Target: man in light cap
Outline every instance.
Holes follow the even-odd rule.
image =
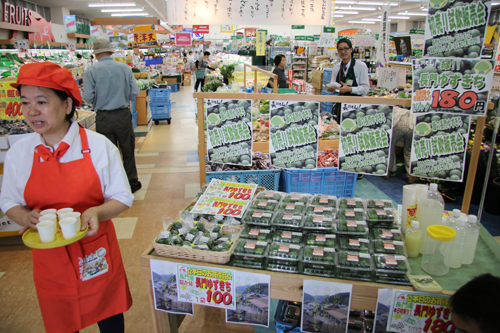
[[[121,149],[124,167],[133,194],[142,187],[138,179],[135,158],[135,138],[130,107],[130,102],[138,96],[139,90],[131,69],[128,65],[115,61],[110,57],[113,52],[107,39],[97,39],[94,43],[94,54],[99,62],[86,69],[84,77],[84,100],[93,106],[97,113],[96,118],[96,131],[104,135],[117,146]]]

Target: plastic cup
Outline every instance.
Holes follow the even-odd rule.
[[[54,241],[55,240],[55,236],[53,231],[55,222],[53,221],[42,221],[44,222],[40,222],[36,225],[40,239],[42,243],[49,243]]]
[[[77,232],[81,230],[81,213],[79,212],[70,212],[72,213],[68,213],[62,214],[62,218],[72,217],[77,219]]]
[[[56,209],[47,209],[42,211],[39,213],[42,215],[56,215],[57,211]]]
[[[65,214],[73,212],[73,208],[64,208],[57,210],[58,221],[62,219],[64,214]]]
[[[69,218],[64,218],[59,221],[59,224],[61,228],[64,239],[70,239],[76,236],[77,234],[77,222],[76,218],[72,217],[67,217]]]
[[[39,222],[50,221],[54,222],[54,235],[58,234],[57,233],[57,219],[56,215],[52,214],[47,214],[49,215],[44,215],[39,218]]]

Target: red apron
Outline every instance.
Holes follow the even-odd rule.
[[[46,331],[50,333],[66,333],[75,332],[104,319],[126,311],[131,307],[132,301],[113,223],[109,220],[100,222],[98,235],[84,238],[77,242],[64,247],[52,249],[33,249],[33,276]],[[42,209],[71,207],[82,214],[86,209],[103,204],[104,200],[100,182],[91,159],[86,132],[83,128],[79,127],[83,158],[67,163],[59,163],[56,159],[40,162],[40,155],[35,151],[32,170],[24,192],[25,201],[30,209]]]

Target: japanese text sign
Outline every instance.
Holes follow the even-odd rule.
[[[480,58],[482,54],[482,50],[492,2],[464,0],[465,1],[455,2],[438,1],[430,3],[425,26],[424,56],[433,57],[455,57]]]
[[[270,101],[270,132],[269,151],[271,155],[271,161],[273,166],[284,168],[315,169],[317,165],[319,129],[318,121],[319,117],[319,103],[315,102],[275,101]]]
[[[175,33],[175,42],[177,46],[191,46],[192,42],[192,37],[191,33],[187,33],[179,32],[177,33]]]
[[[265,48],[266,36],[266,32],[264,31],[257,31],[256,34],[256,56],[265,56]]]
[[[64,18],[65,29],[66,33],[76,33],[77,31],[76,20],[76,16],[74,15],[65,15]]]
[[[252,127],[252,100],[226,100],[205,99],[207,131],[207,141],[208,157],[209,161],[217,163],[222,163],[246,166],[251,166],[252,162],[253,128]]]
[[[469,138],[470,116],[464,115],[456,115],[444,113],[430,113],[422,115],[418,115],[415,122],[411,156],[411,166],[410,173],[415,176],[452,181],[462,181],[465,164],[465,152]]]
[[[450,301],[449,296],[433,294],[428,294],[411,291],[394,291],[392,303],[387,324],[387,331],[402,333],[413,332],[431,332],[436,333],[455,332],[455,327],[451,319]]]
[[[318,42],[318,47],[333,47],[335,44],[335,36],[329,36],[326,34],[322,34]]]
[[[397,68],[389,67],[381,67],[377,69],[377,86],[379,87],[383,87],[391,90],[397,88],[398,86],[398,76],[399,72]]]
[[[0,120],[5,120],[24,119],[21,108],[21,103],[19,94],[18,90],[12,87],[11,84],[16,83],[16,79],[10,79],[6,79],[0,80]]]
[[[235,289],[234,284],[234,270],[178,264],[177,268],[178,296],[179,301],[188,302],[203,305],[228,309],[235,309],[236,305]]]
[[[341,132],[339,150],[339,170],[350,172],[355,172],[382,176],[387,174],[389,163],[393,124],[393,106],[383,105],[351,104],[342,104],[341,115]]]
[[[483,60],[474,60],[451,58],[423,58],[421,59],[415,59],[413,63],[413,83],[412,106],[412,113],[444,112],[458,114],[468,114],[480,116],[484,116],[487,111],[488,97],[488,93],[491,89],[493,77],[493,67],[491,61]]]
[[[209,25],[193,25],[193,33],[209,33]]]
[[[257,186],[256,184],[244,184],[224,181],[217,179],[212,179],[209,185],[202,196],[198,200],[191,211],[191,213],[218,215],[225,215],[235,217],[241,217],[248,206],[256,190]]]
[[[28,39],[23,39],[19,40],[15,40],[15,47],[20,51],[18,52],[23,53],[28,52],[29,48],[29,43]]]
[[[76,50],[76,46],[74,42],[70,42],[66,43],[66,49],[70,52],[75,52]]]

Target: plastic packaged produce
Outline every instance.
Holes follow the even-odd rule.
[[[333,217],[313,214],[311,215],[307,215],[305,218],[304,224],[303,228],[306,229],[321,230],[325,230],[334,231],[335,228],[334,221]]]
[[[258,225],[267,226],[271,225],[271,222],[273,217],[273,213],[268,211],[257,210],[251,209],[249,208],[243,217],[242,222],[252,225]]]
[[[270,250],[268,254],[268,258],[270,258],[291,261],[297,261],[300,259],[301,251],[302,247],[300,245],[294,244],[274,242],[270,246]]]
[[[398,229],[385,229],[377,228],[372,230],[374,238],[375,239],[389,240],[398,241],[403,241],[403,237],[401,231]]]
[[[466,221],[463,217],[459,217],[456,224],[451,227],[456,231],[456,236],[453,245],[451,258],[449,266],[451,268],[460,268],[462,265],[462,259],[464,251],[466,240]]]
[[[349,209],[360,208],[364,209],[364,200],[360,198],[341,198],[339,201],[339,209]]]
[[[240,255],[245,257],[262,258],[266,256],[268,248],[268,244],[267,242],[252,240],[244,239],[240,239],[238,242],[234,251],[234,255]]]
[[[313,275],[317,276],[330,277],[330,278],[335,277],[335,266],[333,265],[327,265],[319,263],[304,263],[302,264],[303,268],[303,274],[308,275]]]
[[[255,209],[271,211],[275,211],[278,204],[278,201],[272,200],[255,200],[251,203],[250,208]]]
[[[314,205],[309,205],[308,207],[307,205],[306,213],[309,214],[316,214],[328,216],[335,217],[336,209],[333,207],[329,207]]]
[[[264,260],[260,259],[256,260],[253,258],[246,257],[242,257],[240,258],[235,258],[233,265],[237,267],[249,268],[260,269],[265,269],[266,267],[267,262],[264,258]]]
[[[307,204],[308,203],[311,196],[310,194],[300,193],[290,193],[284,197],[282,202],[285,203],[294,203],[301,202],[305,204]]]
[[[442,197],[437,190],[439,186],[435,183],[431,183],[428,191],[423,194],[417,199],[418,203],[417,210],[417,216],[416,220],[420,222],[420,230],[424,236],[427,232],[427,227],[431,225],[438,225],[442,223],[442,218],[444,210],[444,201]],[[422,238],[420,249],[420,253],[423,253],[425,238]]]
[[[312,233],[307,235],[306,239],[305,244],[309,245],[318,246],[330,247],[335,248],[336,246],[336,235],[334,234],[322,234]]]
[[[263,191],[259,193],[258,193],[256,197],[257,200],[271,200],[280,201],[282,197],[282,193],[277,191]]]
[[[364,236],[368,234],[369,230],[365,221],[343,220],[338,220],[337,225],[337,233],[342,234],[349,235],[353,235]]]
[[[297,244],[301,244],[303,240],[303,234],[300,232],[285,231],[281,230],[276,230],[273,235],[272,237],[272,241],[275,242],[290,243]]]
[[[405,243],[407,250],[409,259],[410,258],[414,258],[418,257],[419,253],[419,251],[422,235],[421,231],[419,229],[419,222],[417,221],[412,221],[411,227],[407,230],[405,237]]]
[[[272,224],[275,226],[287,227],[294,228],[302,228],[304,220],[304,216],[296,214],[291,214],[283,211],[279,211],[273,220]]]
[[[466,226],[466,241],[463,253],[462,262],[464,264],[472,264],[474,260],[478,239],[479,238],[480,228],[477,223],[477,217],[474,215],[469,215],[468,220]]]
[[[376,253],[388,254],[397,255],[406,255],[406,252],[405,247],[403,242],[395,241],[375,240],[373,241],[374,251]]]
[[[366,238],[361,238],[345,237],[346,236],[339,238],[339,249],[343,251],[355,251],[365,253],[369,253],[372,251],[371,246],[370,240]]]
[[[367,205],[367,209],[375,209],[394,208],[392,201],[388,200],[376,200],[370,199],[366,201]]]
[[[242,238],[246,239],[250,239],[262,241],[268,241],[272,232],[270,229],[267,229],[254,226],[247,225],[243,230],[240,236]]]
[[[410,270],[408,262],[405,256],[396,256],[384,254],[374,254],[373,257],[374,262],[376,271],[386,273],[388,272],[393,273],[406,274]]]
[[[353,269],[357,270],[361,269],[362,270],[372,270],[373,268],[372,258],[370,254],[351,251],[339,251],[338,256],[338,266],[341,268]]]
[[[344,268],[340,268],[337,270],[337,274],[338,278],[342,279],[351,280],[365,281],[369,282],[372,281],[372,272],[369,270],[356,270]]]
[[[364,211],[364,209],[360,208],[355,208],[353,209],[339,209],[337,216],[337,220],[350,220],[361,221],[365,221],[366,217]]]
[[[278,209],[284,211],[288,213],[296,214],[300,214],[304,212],[306,208],[305,204],[301,202],[297,202],[299,203],[283,203],[278,206]]]
[[[335,265],[336,261],[336,255],[335,248],[322,247],[314,246],[306,246],[303,251],[303,257],[302,261],[305,262],[311,262],[309,263],[317,262]]]
[[[267,270],[275,271],[279,272],[292,273],[299,273],[299,267],[298,263],[294,265],[286,265],[275,263],[269,262],[267,265]]]
[[[385,222],[392,222],[396,219],[394,210],[391,208],[380,209],[378,208],[374,208],[372,209],[367,209],[367,221],[372,223]]]
[[[315,205],[327,207],[331,207],[335,208],[337,205],[337,197],[335,196],[316,194],[311,199],[311,205]]]
[[[411,285],[411,283],[406,274],[388,273],[376,273],[375,280],[376,282],[381,283],[391,284],[406,285]]]

